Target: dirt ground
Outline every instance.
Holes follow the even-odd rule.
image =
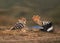
[[[31,31],[23,32],[19,30],[10,30],[4,29],[6,30],[2,29],[4,30],[0,30],[0,43],[60,43],[60,27],[55,27],[54,33],[53,31],[52,33],[44,32],[40,31],[36,32]],[[0,28],[3,28],[1,25]],[[4,28],[6,28],[5,26]]]

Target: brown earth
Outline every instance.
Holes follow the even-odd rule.
[[[6,30],[0,30],[0,43],[60,43],[60,31],[59,27],[55,27],[55,31],[51,33],[39,31],[40,32],[35,32],[31,31],[23,32],[19,30],[10,30],[4,29]],[[2,26],[1,28],[3,28]],[[5,26],[4,28],[6,28]]]

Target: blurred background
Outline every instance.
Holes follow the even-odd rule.
[[[8,26],[16,24],[14,23],[17,22],[18,18],[22,16],[27,18],[28,22],[27,24],[30,26],[34,25],[36,24],[32,22],[31,18],[33,15],[37,15],[37,14],[41,16],[42,20],[46,20],[51,21],[55,24],[53,25],[58,25],[59,27],[60,23],[60,0],[0,0],[0,26]]]

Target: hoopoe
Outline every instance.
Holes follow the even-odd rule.
[[[9,28],[12,30],[17,29],[21,29],[25,27],[26,25],[26,20],[27,22],[26,18],[22,17],[21,16],[18,20],[18,22],[16,22],[16,23],[13,27]]]
[[[34,22],[44,28],[40,30],[44,31],[48,31],[47,32],[53,31],[53,27],[52,22],[48,21],[42,21],[40,16],[38,15],[33,15],[32,19]]]

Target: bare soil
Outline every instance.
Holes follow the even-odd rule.
[[[54,32],[50,33],[48,32],[36,31],[38,32],[31,31],[23,32],[19,30],[10,30],[4,29],[6,30],[0,30],[0,43],[60,43],[60,28],[59,27],[55,27],[55,28]],[[1,28],[3,28],[2,26]]]

